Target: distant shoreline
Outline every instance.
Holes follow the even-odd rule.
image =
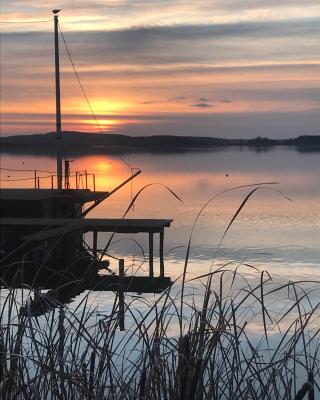
[[[320,135],[303,135],[295,138],[285,139],[272,139],[259,137],[252,139],[229,139],[209,137],[179,136],[166,135],[146,136],[130,136],[118,134],[98,134],[75,132],[63,132],[63,149],[65,150],[83,153],[100,152],[116,153],[139,152],[153,152],[157,153],[170,152],[211,151],[217,151],[227,147],[248,147],[257,151],[266,151],[276,146],[291,146],[301,151],[320,151]],[[36,154],[50,154],[56,152],[56,145],[57,141],[54,133],[46,133],[48,134],[25,135],[2,137],[0,139],[1,152],[25,154],[31,153]]]

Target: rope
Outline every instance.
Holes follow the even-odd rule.
[[[0,21],[1,24],[27,24],[38,23],[49,22],[53,20],[52,18],[48,20],[41,20],[25,21]]]
[[[91,113],[95,121],[97,127],[100,133],[104,133],[97,119],[89,100],[84,88],[82,84],[74,63],[66,41],[59,23],[59,30],[61,34],[67,53],[74,72],[77,80]],[[132,175],[133,175],[135,169],[136,170],[140,168],[135,168],[131,166],[129,162],[119,155],[119,157],[122,161],[124,164],[128,166],[130,170]],[[133,181],[131,181],[131,201],[133,198]],[[134,206],[132,206],[132,211],[134,208]]]
[[[16,172],[34,172],[34,171],[42,173],[49,173],[56,174],[56,171],[49,171],[30,169],[14,169],[4,168],[0,167],[0,170]]]
[[[57,176],[56,171],[49,171],[30,169],[12,169],[0,167],[0,170],[14,172],[31,172],[48,173],[54,176]],[[77,172],[78,176],[82,175],[80,174],[85,174],[85,170],[79,170],[81,171],[77,171],[73,174],[70,174],[70,177],[75,177]],[[93,176],[91,175],[100,176],[105,176],[105,173],[94,173],[94,174],[89,172],[88,174],[87,172],[87,176]],[[129,166],[133,171],[137,170],[140,168],[133,167],[132,169],[131,167],[126,161],[122,159],[125,164]],[[122,157],[120,156],[119,156],[120,158]]]
[[[5,181],[9,182],[18,181],[33,180],[36,178],[32,177],[30,178],[25,178],[9,179],[1,179],[0,177],[0,181]],[[49,178],[53,175],[48,175],[50,176],[41,176],[43,177],[37,176],[37,180],[38,178],[40,179],[45,178]]]
[[[21,181],[28,180],[34,180],[34,178],[22,178],[18,179],[0,179],[0,181],[7,182]]]
[[[59,23],[59,30],[61,34],[67,53],[74,72],[81,90],[89,108],[91,113],[100,132],[103,133],[103,131],[96,117],[89,100],[87,96],[76,69],[68,47],[62,31]]]
[[[0,178],[0,181],[20,181],[29,180],[33,180],[35,179],[35,177],[31,177],[29,178],[22,178],[8,179],[4,179]],[[51,174],[53,175],[41,176],[35,176],[37,177],[36,178],[43,179],[54,177],[58,176],[56,175],[58,174]],[[80,178],[83,179],[83,175],[85,174],[78,174],[79,179]],[[75,174],[70,174],[69,177],[76,177],[77,175]],[[91,176],[95,174],[89,173],[88,172],[87,176]],[[103,174],[98,174],[101,175],[105,175]]]

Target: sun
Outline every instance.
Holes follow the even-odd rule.
[[[121,125],[121,121],[114,119],[100,119],[102,118],[97,119],[91,118],[93,119],[82,119],[77,122],[81,124],[90,127],[95,126],[102,129],[104,131],[111,131],[113,130],[115,126]]]
[[[107,117],[108,115],[109,114],[120,113],[127,109],[128,108],[128,104],[126,102],[118,100],[109,100],[101,98],[96,98],[91,100],[90,101],[90,105],[92,110],[95,115],[103,117]],[[88,106],[86,103],[82,103],[76,108],[80,111],[78,112],[87,113],[88,111]]]
[[[85,129],[91,130],[93,126],[104,131],[113,131],[116,126],[122,125],[121,118],[117,118],[129,109],[129,103],[121,99],[111,100],[98,97],[90,98],[90,108],[85,101],[79,101],[79,99],[70,99],[67,104],[64,105],[64,111],[67,113],[71,111],[77,116],[74,122],[78,125]]]

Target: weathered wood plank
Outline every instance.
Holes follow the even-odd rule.
[[[75,198],[88,201],[93,201],[102,197],[107,198],[110,192],[92,191],[88,189],[73,189],[63,190],[59,192],[55,189],[14,189],[8,188],[0,190],[0,201],[9,200],[41,201],[53,198],[62,198],[66,199]]]
[[[1,226],[24,227],[37,227],[43,231],[41,231],[20,239],[39,241],[57,237],[69,233],[78,231],[83,233],[93,231],[127,233],[138,233],[142,232],[149,233],[160,233],[164,227],[169,227],[173,219],[92,219],[62,218],[2,218],[0,221]]]

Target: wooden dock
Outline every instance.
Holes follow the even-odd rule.
[[[29,235],[20,237],[20,240],[27,242],[42,242],[76,232],[81,234],[89,232],[93,232],[93,254],[97,257],[97,244],[99,232],[132,233],[147,233],[149,236],[149,277],[154,277],[154,234],[159,234],[159,248],[160,270],[160,277],[164,277],[164,231],[166,227],[170,227],[172,219],[103,219],[87,218],[83,219],[75,218],[2,218],[0,221],[1,227],[13,228],[22,232],[29,227],[37,231]]]

